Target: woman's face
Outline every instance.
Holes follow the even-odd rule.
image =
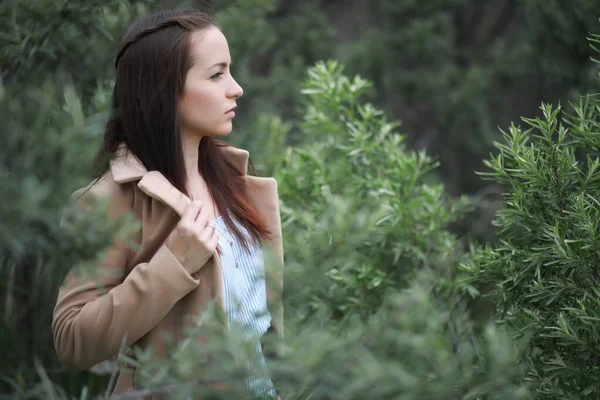
[[[232,120],[236,114],[232,110],[236,105],[236,100],[243,95],[243,90],[232,77],[230,70],[231,58],[226,38],[218,28],[213,27],[191,33],[190,48],[190,55],[192,59],[192,66],[187,74],[183,92],[179,105],[179,117],[183,133],[187,135],[220,137],[228,135],[232,129]]]

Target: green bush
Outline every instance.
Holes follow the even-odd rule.
[[[132,18],[146,11],[147,2],[95,1],[81,3],[65,1],[21,1],[0,3],[0,23],[5,29],[0,37],[0,115],[4,116],[0,129],[0,182],[2,189],[0,209],[0,273],[3,317],[0,323],[0,353],[3,357],[0,379],[0,393],[15,393],[15,398],[26,398],[25,391],[37,392],[41,371],[72,394],[78,394],[84,381],[92,391],[101,389],[107,384],[105,379],[89,373],[76,373],[69,371],[58,362],[53,345],[50,326],[57,288],[68,268],[85,263],[93,263],[101,250],[110,242],[113,234],[126,226],[118,222],[108,225],[96,215],[77,213],[68,207],[74,190],[87,184],[91,177],[91,161],[97,149],[110,96],[109,89],[115,38],[121,33]],[[92,35],[96,40],[82,40],[83,35]],[[64,216],[63,227],[59,227],[60,216]]]
[[[496,305],[498,319],[513,332],[516,340],[527,345],[526,359],[530,365],[528,379],[536,382],[538,395],[545,399],[567,399],[598,398],[600,394],[600,366],[597,359],[600,340],[599,246],[600,242],[600,160],[598,152],[600,148],[600,98],[596,95],[588,95],[572,106],[572,111],[565,114],[560,106],[541,105],[543,117],[524,118],[525,128],[513,126],[504,134],[504,142],[494,144],[499,151],[485,163],[492,170],[481,175],[509,187],[505,204],[494,222],[499,229],[500,246],[480,248],[463,268],[477,284],[490,289],[488,295]],[[598,45],[600,36],[592,36],[592,43]]]
[[[285,232],[287,268],[319,270],[323,277],[309,287],[292,286],[287,291],[306,293],[292,308],[308,314],[318,310],[330,312],[336,319],[351,312],[366,317],[377,310],[388,290],[405,287],[420,270],[430,270],[442,275],[463,255],[462,245],[449,230],[450,225],[460,219],[466,207],[465,201],[454,201],[445,194],[442,185],[428,181],[428,173],[438,166],[425,152],[408,151],[403,144],[403,137],[394,130],[398,124],[388,122],[382,112],[371,105],[362,103],[360,98],[371,84],[357,76],[353,81],[342,75],[343,68],[335,62],[319,63],[308,71],[310,76],[303,89],[309,100],[301,130],[302,143],[289,150],[277,171]]]
[[[0,329],[0,352],[3,356],[2,375],[2,391],[15,385],[28,388],[38,377],[33,363],[38,362],[45,366],[53,379],[68,383],[74,376],[58,364],[53,345],[51,329],[52,310],[59,284],[69,268],[82,263],[95,261],[98,252],[112,242],[111,236],[124,225],[119,222],[107,224],[92,213],[77,213],[70,208],[71,194],[75,187],[87,184],[86,167],[95,149],[90,146],[90,137],[82,133],[84,121],[81,105],[71,88],[67,88],[63,95],[52,85],[46,84],[43,88],[12,91],[0,96],[0,114],[10,116],[0,127],[0,135],[3,139],[0,149],[0,182],[2,189],[0,208],[0,280],[2,284],[3,317]],[[97,214],[104,215],[101,207]],[[63,216],[63,226],[58,225]]]

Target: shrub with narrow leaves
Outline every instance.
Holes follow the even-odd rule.
[[[600,342],[600,161],[598,150],[600,146],[600,99],[598,95],[585,96],[567,112],[547,104],[541,105],[542,117],[523,119],[525,127],[512,126],[504,135],[504,142],[495,144],[499,152],[485,162],[492,171],[481,174],[508,187],[505,207],[498,213],[495,223],[499,229],[500,245],[478,249],[472,261],[462,266],[475,283],[490,289],[488,295],[496,304],[498,318],[514,332],[514,337],[527,345],[526,356],[531,368],[528,378],[539,384],[537,391],[543,399],[594,399],[600,397],[600,365],[598,361]],[[592,36],[592,43],[599,44],[600,36]]]

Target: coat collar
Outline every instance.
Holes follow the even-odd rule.
[[[122,183],[134,181],[142,179],[149,171],[144,166],[139,159],[128,150],[126,146],[121,145],[118,149],[115,155],[110,161],[110,167],[113,178],[117,183]],[[249,155],[248,151],[228,145],[220,145],[220,150],[227,163],[239,173],[243,176],[247,174],[249,159]]]
[[[143,192],[152,197],[158,199],[171,207],[180,217],[191,201],[190,198],[176,188],[158,171],[148,171],[137,157],[130,152],[125,146],[120,146],[115,155],[110,161],[110,168],[114,181],[119,184],[130,182],[139,181],[137,185]],[[220,145],[221,155],[225,158],[227,163],[233,168],[242,176],[246,176],[249,159],[249,153],[245,150],[226,145]]]

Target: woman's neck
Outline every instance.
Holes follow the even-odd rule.
[[[198,159],[198,152],[200,141],[203,137],[193,136],[189,136],[183,135],[183,152],[184,162],[186,174],[188,180],[195,180],[199,176]]]
[[[187,181],[186,183],[189,196],[194,200],[199,200],[203,202],[203,207],[207,207],[211,219],[216,218],[219,214],[207,184],[201,175],[198,166],[198,152],[201,136],[183,136],[183,152]]]

